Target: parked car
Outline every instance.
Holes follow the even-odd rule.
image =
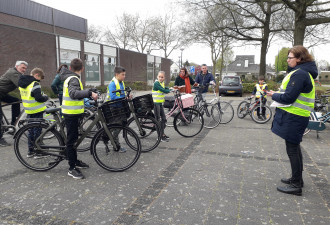
[[[221,82],[220,81],[219,91],[219,95],[236,94],[238,94],[241,98],[243,93],[243,88],[241,80],[239,76],[224,76]]]

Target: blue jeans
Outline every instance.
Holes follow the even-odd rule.
[[[42,129],[43,128],[31,128],[33,129],[29,129],[28,136],[28,144],[29,152],[33,151],[35,144],[34,144],[36,139],[40,136]],[[43,112],[38,112],[40,113],[32,114],[28,114],[27,117],[28,118],[34,119],[43,118]],[[29,121],[27,122],[29,123],[33,122],[31,121],[33,120]]]

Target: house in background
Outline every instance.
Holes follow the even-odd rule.
[[[240,76],[242,80],[253,80],[258,79],[259,73],[259,68],[260,68],[259,64],[255,64],[255,56],[253,55],[237,55],[235,61],[234,61],[227,66],[222,72],[223,75],[231,75]],[[272,79],[275,74],[275,70],[270,67],[267,64],[266,69],[266,78],[267,80]]]

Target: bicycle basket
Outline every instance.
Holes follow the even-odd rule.
[[[127,98],[119,98],[121,99],[117,99],[109,101],[106,102],[101,105],[101,110],[107,124],[113,124],[120,123],[127,120],[130,116],[131,113],[129,107],[128,103],[126,99]]]
[[[186,94],[181,96],[182,104],[183,108],[187,108],[190,107],[194,105],[194,100],[193,95],[189,94]]]
[[[173,96],[165,96],[165,99],[163,107],[165,108],[172,109],[174,107],[175,101],[175,97]]]
[[[133,98],[133,103],[135,111],[135,113],[142,114],[146,113],[152,110],[153,110],[154,106],[153,99],[151,94],[147,94],[145,95],[144,95]]]

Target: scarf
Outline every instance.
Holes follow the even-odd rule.
[[[191,90],[191,88],[189,76],[182,76],[180,73],[180,77],[185,80],[185,92],[188,93],[192,93]]]

